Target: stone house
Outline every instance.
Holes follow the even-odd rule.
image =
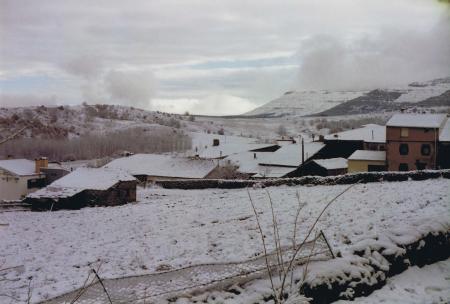
[[[34,210],[77,209],[88,206],[114,206],[136,201],[136,194],[137,180],[128,173],[118,170],[99,168],[86,168],[82,167],[57,180],[46,187],[28,195],[23,202],[30,204]]]

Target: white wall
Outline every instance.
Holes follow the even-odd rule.
[[[37,190],[37,188],[29,189],[27,187],[27,180],[32,179],[39,177],[35,175],[31,176],[19,176],[21,177],[11,175],[5,172],[0,171],[0,200],[19,200],[24,198],[28,194]]]

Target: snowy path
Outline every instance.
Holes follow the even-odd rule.
[[[247,261],[232,263],[222,263],[198,265],[188,267],[171,271],[140,276],[102,280],[113,303],[138,303],[145,300],[153,300],[161,296],[168,298],[189,292],[197,292],[207,289],[212,289],[238,283],[256,278],[268,276],[266,266],[265,255]],[[98,281],[84,290],[80,289],[43,303],[53,304],[60,303],[71,303],[77,296],[81,295],[76,302],[81,304],[107,302],[108,298],[101,285]],[[296,265],[304,264],[309,258],[314,261],[331,259],[331,255],[324,242],[320,240],[314,245],[312,241],[305,244],[296,259]],[[287,266],[287,262],[292,255],[292,247],[283,249],[284,264]],[[273,253],[267,256],[270,265],[277,265],[277,254]]]

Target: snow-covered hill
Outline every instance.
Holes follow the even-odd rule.
[[[319,91],[287,92],[282,96],[272,101],[245,114],[246,115],[264,117],[297,116],[302,116],[314,114],[333,115],[363,114],[396,110],[405,107],[417,106],[424,107],[450,106],[450,101],[448,97],[448,91],[450,91],[450,77],[421,82],[414,82],[402,87],[385,88],[368,91]],[[439,102],[427,103],[430,98],[439,99]]]
[[[179,129],[184,131],[217,133],[221,128],[214,124],[203,122],[196,122],[194,118],[190,116],[148,111],[131,107],[116,105],[85,105],[49,107],[44,106],[32,107],[0,108],[0,140],[9,136],[26,127],[27,128],[16,137],[21,138],[41,138],[54,139],[73,138],[88,134],[104,134],[121,130],[140,127],[153,130],[164,129]]]
[[[295,91],[285,92],[284,95],[272,101],[245,114],[245,115],[266,117],[289,116],[287,115],[301,116],[320,112],[357,97],[365,93],[361,91],[338,91],[334,92],[330,91],[305,91],[299,92]]]

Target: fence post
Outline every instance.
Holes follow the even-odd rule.
[[[320,230],[320,235],[322,235],[323,239],[324,239],[327,246],[331,254],[333,259],[335,258],[335,256],[331,247],[329,243],[322,230]]]

